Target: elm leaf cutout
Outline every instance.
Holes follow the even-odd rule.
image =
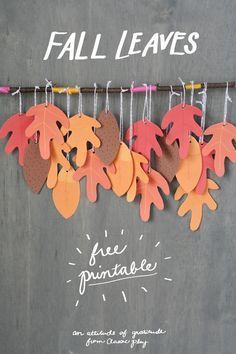
[[[76,182],[73,177],[75,170],[72,168],[68,170],[62,168],[59,173],[57,182],[53,190],[52,195],[53,201],[58,212],[66,219],[70,218],[76,211],[80,200],[80,186],[79,182]]]
[[[54,140],[53,139],[50,143],[50,168],[47,179],[47,186],[49,189],[54,188],[57,182],[58,176],[58,165],[62,166],[65,170],[69,171],[71,167],[70,163],[64,155],[63,152],[69,153],[70,151],[70,147],[66,144],[68,143],[61,144],[63,145],[59,144]]]
[[[116,157],[119,150],[120,145],[119,132],[119,128],[115,117],[109,110],[108,112],[102,111],[99,115],[97,121],[101,124],[100,128],[96,130],[96,134],[99,139],[101,143],[100,147],[95,148],[95,152],[104,163],[105,165],[109,165],[113,162]]]
[[[30,142],[26,151],[25,154],[23,169],[23,175],[25,180],[27,184],[34,193],[39,193],[41,190],[47,178],[50,166],[50,159],[46,160],[41,157],[39,149],[39,144],[36,144],[34,141],[30,140]]]
[[[179,154],[179,149],[178,145],[176,141],[171,145],[166,144],[166,138],[161,136],[158,140],[161,148],[162,150],[162,156],[158,157],[156,157],[156,170],[161,173],[162,176],[170,183],[171,183],[175,176],[179,166],[180,161]]]
[[[236,128],[233,124],[229,123],[225,123],[221,122],[222,123],[215,124],[211,126],[205,130],[204,135],[212,135],[210,140],[202,150],[203,156],[206,156],[213,152],[215,154],[214,161],[214,166],[216,175],[220,177],[224,175],[225,171],[225,160],[227,156],[232,162],[236,162],[236,150],[232,141],[236,139]]]
[[[25,132],[27,137],[31,137],[34,133],[39,132],[39,145],[40,153],[43,159],[48,159],[50,156],[50,140],[54,139],[60,144],[64,144],[64,138],[61,131],[57,125],[57,121],[58,122],[67,129],[69,126],[69,121],[64,112],[54,105],[49,103],[47,104],[43,103],[32,107],[25,113],[30,116],[34,116],[34,120],[28,127]]]
[[[163,137],[163,133],[159,126],[150,121],[146,118],[143,120],[136,121],[132,126],[132,129],[128,129],[125,135],[125,138],[128,142],[131,139],[135,138],[135,140],[132,144],[132,150],[136,152],[141,153],[149,162],[151,159],[151,151],[153,150],[157,156],[161,156],[162,152],[161,148],[157,139],[157,136]]]
[[[64,136],[67,132],[71,133],[67,139],[67,143],[71,149],[75,148],[77,149],[76,156],[76,165],[80,167],[84,165],[86,161],[87,155],[87,144],[88,142],[96,148],[98,148],[101,144],[99,139],[94,132],[94,128],[100,128],[101,124],[97,120],[82,113],[80,117],[78,114],[69,119],[69,128],[67,129],[63,128],[61,129]]]
[[[137,195],[141,195],[140,206],[140,216],[142,220],[146,222],[150,219],[151,205],[153,204],[160,210],[164,210],[164,203],[161,195],[159,191],[159,187],[167,196],[170,193],[169,186],[167,182],[163,176],[158,172],[152,169],[151,168],[149,175],[149,181],[147,184],[143,183],[139,180],[137,186]]]
[[[177,173],[176,172],[176,177],[180,185],[186,193],[191,191],[196,187],[201,175],[202,171],[202,160],[201,149],[199,143],[194,137],[190,137],[190,146],[188,155],[185,159],[180,161],[179,167]]]
[[[178,209],[178,215],[182,217],[189,212],[191,212],[190,227],[191,231],[196,231],[199,227],[201,223],[202,219],[203,211],[203,205],[207,205],[210,210],[215,211],[217,208],[217,204],[210,194],[208,190],[216,190],[220,188],[212,179],[207,179],[207,186],[203,194],[197,194],[195,190],[191,191],[192,192],[187,193],[183,190],[181,186],[178,187],[175,194],[175,200],[180,200],[186,193],[187,197]]]
[[[5,152],[8,154],[12,153],[17,147],[19,153],[18,160],[19,163],[22,167],[24,163],[24,158],[25,152],[28,146],[29,138],[25,136],[25,131],[28,126],[33,122],[34,116],[27,116],[23,113],[17,113],[6,120],[2,126],[0,130],[0,139],[5,138],[10,132],[11,134],[5,148]]]
[[[133,168],[134,170],[133,174],[133,178],[130,186],[127,193],[127,201],[130,202],[134,201],[137,191],[137,184],[138,180],[140,180],[145,184],[147,184],[149,180],[149,178],[147,174],[143,169],[141,165],[143,164],[147,164],[148,162],[148,160],[142,155],[138,153],[131,151],[133,162]]]
[[[85,163],[84,166],[80,167],[75,171],[74,176],[73,176],[76,181],[80,181],[83,177],[86,177],[86,186],[87,196],[90,202],[96,202],[97,198],[97,185],[99,184],[105,189],[110,189],[111,187],[111,183],[109,179],[104,170],[104,169],[108,167],[100,159],[91,149],[89,152],[88,150],[87,158]]]
[[[202,154],[202,170],[200,178],[195,189],[195,190],[197,194],[203,194],[207,185],[207,178],[208,170],[210,170],[213,172],[215,172],[214,163],[214,158],[213,153],[208,154],[210,155],[204,156]],[[206,143],[207,142],[202,142],[204,143],[200,144],[201,149],[201,153]]]
[[[166,129],[171,123],[172,125],[168,133],[166,139],[167,144],[171,145],[174,141],[178,140],[179,144],[179,154],[181,159],[184,159],[188,155],[189,145],[190,140],[189,139],[189,135],[191,132],[200,137],[202,134],[202,130],[200,126],[196,122],[194,119],[194,116],[202,117],[202,111],[197,107],[186,104],[183,107],[182,103],[175,106],[168,111],[164,117],[162,121],[161,128]]]
[[[133,161],[132,157],[131,152],[127,146],[126,147],[125,143],[121,142],[119,150],[117,155],[113,163],[115,170],[114,172],[107,170],[107,174],[111,182],[111,187],[114,193],[119,197],[125,194],[128,190],[131,184],[133,177]]]

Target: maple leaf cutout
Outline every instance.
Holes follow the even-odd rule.
[[[132,150],[136,152],[140,153],[150,161],[151,157],[151,150],[153,150],[158,157],[162,156],[162,151],[158,141],[157,140],[157,136],[163,137],[163,133],[159,126],[150,121],[146,117],[145,120],[140,120],[136,122],[132,125],[132,129],[129,128],[126,132],[125,138],[128,142],[131,139],[135,138],[135,140],[132,144]]]
[[[100,141],[94,132],[94,128],[100,128],[101,124],[97,120],[82,113],[80,117],[78,114],[69,119],[69,129],[62,128],[62,133],[65,135],[69,130],[70,134],[67,140],[67,144],[72,148],[70,149],[77,148],[76,159],[75,161],[77,166],[81,167],[85,164],[87,156],[87,143],[90,143],[96,148],[100,147]]]
[[[225,171],[225,160],[227,156],[232,162],[236,162],[236,150],[232,141],[236,139],[236,128],[233,124],[220,122],[222,123],[215,124],[206,129],[204,135],[212,135],[210,140],[202,150],[203,156],[206,156],[213,152],[215,155],[214,159],[214,163],[215,173],[220,177],[224,175]]]
[[[201,175],[196,187],[195,186],[195,190],[197,194],[201,194],[204,192],[207,185],[207,178],[208,170],[210,170],[213,172],[215,172],[214,163],[214,158],[213,153],[208,154],[210,155],[204,156],[202,154],[202,170]],[[202,142],[204,143],[200,144],[201,152],[201,154],[204,147],[206,144],[206,142]]]
[[[28,127],[25,132],[27,137],[31,137],[34,133],[39,132],[39,146],[41,157],[44,159],[48,159],[50,156],[50,142],[53,138],[60,144],[64,144],[64,138],[57,124],[58,121],[64,128],[69,128],[69,121],[64,112],[57,107],[51,104],[46,105],[43,103],[32,107],[25,113],[30,116],[34,116],[34,120]]]
[[[70,152],[70,148],[66,143],[62,144],[63,145],[59,144],[54,140],[53,139],[50,143],[50,168],[47,179],[47,186],[49,189],[54,188],[57,182],[58,178],[58,165],[62,166],[66,171],[70,170],[71,166],[69,160],[64,156],[63,151],[67,153],[68,153]]]
[[[137,186],[137,195],[141,195],[140,208],[140,216],[143,221],[147,221],[150,219],[151,205],[153,204],[160,210],[164,210],[164,203],[161,195],[159,191],[159,187],[167,196],[170,193],[169,186],[167,182],[163,176],[158,172],[152,169],[150,170],[149,177],[149,181],[147,184],[143,183],[139,180]]]
[[[130,202],[134,201],[135,197],[136,197],[137,187],[137,181],[140,180],[145,184],[148,183],[149,179],[148,175],[147,174],[143,169],[141,165],[142,164],[147,164],[148,162],[148,160],[142,155],[138,153],[131,151],[133,162],[133,177],[132,182],[128,190],[127,195],[127,201]]]
[[[188,155],[189,145],[190,140],[188,135],[192,132],[199,137],[202,135],[202,130],[200,126],[196,122],[194,119],[194,116],[202,117],[202,111],[197,107],[186,104],[183,107],[182,103],[175,106],[167,112],[162,121],[161,128],[166,129],[171,123],[172,125],[168,133],[166,139],[167,144],[171,145],[177,139],[179,143],[179,150],[180,158],[183,159]]]
[[[178,215],[182,217],[187,213],[191,211],[190,225],[190,229],[195,232],[199,227],[201,223],[203,212],[203,205],[207,205],[209,209],[213,211],[217,209],[217,204],[210,194],[208,190],[216,190],[220,188],[212,179],[207,179],[207,186],[203,194],[197,194],[195,190],[191,191],[192,192],[187,193],[183,190],[181,186],[178,187],[174,196],[175,200],[180,200],[186,193],[187,197],[178,209]]]
[[[84,166],[78,168],[74,174],[73,178],[77,181],[79,181],[84,177],[86,177],[86,186],[87,196],[91,203],[92,202],[96,202],[97,198],[97,185],[99,184],[105,189],[110,189],[111,187],[111,183],[109,179],[104,170],[107,166],[100,159],[91,149],[87,154],[87,158],[85,163]]]
[[[11,132],[11,136],[10,136],[5,148],[5,152],[8,154],[12,153],[17,147],[19,153],[18,160],[20,165],[23,166],[24,162],[24,158],[25,152],[28,146],[29,140],[29,138],[25,136],[25,131],[28,126],[33,122],[34,117],[30,116],[26,116],[26,114],[22,113],[23,114],[18,113],[7,119],[7,120],[3,125],[0,130],[0,139],[2,139],[6,137]]]

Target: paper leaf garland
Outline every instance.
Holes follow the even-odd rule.
[[[179,154],[179,148],[177,142],[175,142],[171,145],[166,144],[166,138],[161,136],[158,140],[162,151],[162,156],[156,158],[156,167],[157,171],[161,173],[164,178],[170,183],[173,179],[175,176],[179,166],[180,161]]]
[[[212,170],[210,171],[215,172],[214,165],[214,157],[212,153],[208,154],[210,155],[204,156],[202,154],[202,170],[200,178],[195,189],[195,190],[197,194],[201,194],[204,192],[207,185],[207,174],[208,170]],[[206,144],[205,142],[201,144],[200,143],[201,152]]]
[[[179,144],[179,154],[181,159],[183,159],[188,155],[189,145],[189,133],[192,132],[199,137],[202,135],[202,130],[200,126],[196,122],[194,119],[194,116],[202,117],[202,111],[197,107],[186,104],[183,107],[182,103],[175,106],[170,110],[166,114],[163,119],[161,125],[162,129],[166,129],[171,123],[172,125],[167,135],[166,142],[171,145],[174,141],[178,140]]]
[[[145,157],[138,153],[131,151],[133,162],[133,178],[129,189],[127,193],[127,201],[130,202],[134,201],[135,197],[136,197],[137,187],[137,181],[140,180],[145,184],[148,183],[149,179],[149,178],[147,174],[143,169],[141,165],[142,164],[146,164],[149,162],[148,161]]]
[[[10,136],[5,148],[5,152],[8,154],[12,153],[17,147],[19,153],[18,160],[20,165],[23,166],[24,162],[24,158],[25,152],[28,146],[29,138],[25,136],[25,131],[28,126],[32,123],[34,118],[31,116],[26,116],[26,114],[22,113],[23,114],[17,113],[9,118],[3,125],[0,130],[0,139],[5,138],[10,132],[12,136]]]
[[[119,128],[116,119],[113,114],[109,110],[108,112],[102,111],[99,115],[98,119],[97,119],[101,126],[100,128],[96,130],[96,134],[99,139],[101,143],[100,147],[96,148],[95,151],[99,158],[103,161],[105,165],[110,165],[114,160],[119,150],[120,145],[119,134]]]
[[[213,211],[217,209],[217,204],[210,194],[208,190],[216,190],[220,188],[213,180],[209,179],[207,181],[207,186],[203,194],[197,194],[195,190],[190,192],[191,193],[186,193],[180,185],[175,194],[175,200],[180,200],[183,195],[187,194],[187,197],[179,208],[178,213],[179,216],[184,216],[186,213],[191,212],[190,225],[190,229],[195,232],[199,227],[201,223],[203,211],[203,204],[207,205],[209,209]]]
[[[202,159],[200,146],[198,141],[193,137],[191,137],[190,140],[190,145],[188,155],[185,159],[181,160],[179,166],[178,170],[176,174],[176,177],[180,185],[183,189],[185,192],[189,192],[193,190],[196,186],[198,182],[202,172]]]
[[[66,219],[70,218],[75,212],[78,206],[80,199],[80,186],[79,182],[75,181],[73,177],[75,172],[76,171],[72,168],[68,171],[63,167],[58,174],[58,179],[56,185],[53,190],[52,195],[53,201],[58,212]]]
[[[46,160],[41,157],[39,149],[39,144],[37,144],[33,141],[30,141],[30,142],[27,149],[26,149],[23,168],[23,172],[24,178],[27,184],[31,189],[34,193],[39,193],[41,190],[47,178],[50,166],[50,159]]]
[[[160,173],[156,171],[151,169],[149,176],[149,183],[144,183],[139,180],[137,186],[137,195],[141,194],[140,209],[140,216],[142,220],[146,222],[150,219],[151,205],[153,204],[160,210],[164,210],[164,203],[161,195],[159,191],[159,187],[166,195],[169,195],[169,185],[165,179]]]
[[[133,177],[133,161],[132,157],[131,152],[127,146],[126,147],[125,143],[121,142],[120,145],[119,151],[113,163],[115,167],[115,169],[114,173],[107,171],[107,174],[111,182],[112,189],[115,194],[120,197],[121,196],[125,194],[128,190],[131,184]]]
[[[220,177],[224,175],[225,171],[225,160],[227,156],[232,162],[236,162],[236,150],[232,141],[236,139],[236,128],[233,124],[220,122],[222,123],[215,124],[206,129],[204,135],[212,135],[210,140],[203,149],[202,154],[206,156],[213,152],[215,155],[214,159],[214,163],[215,173]]]
[[[80,117],[78,114],[69,119],[69,129],[61,128],[64,135],[69,131],[71,133],[67,139],[67,143],[71,149],[75,148],[77,149],[76,156],[76,165],[80,167],[84,165],[87,157],[87,142],[91,143],[97,149],[100,145],[100,141],[92,129],[101,127],[101,124],[97,120],[82,113]]]
[[[57,107],[51,104],[46,105],[43,103],[32,107],[25,113],[29,116],[34,116],[34,120],[28,127],[25,132],[27,137],[31,137],[34,133],[38,132],[40,133],[39,138],[39,145],[40,153],[43,159],[48,159],[50,156],[50,140],[54,139],[60,144],[64,144],[64,138],[58,126],[57,127],[57,122],[58,122],[67,129],[69,126],[69,121],[64,112]]]
[[[96,202],[97,198],[97,185],[100,184],[103,188],[108,189],[112,188],[111,187],[111,183],[109,179],[104,170],[107,167],[100,159],[91,149],[89,152],[88,150],[87,158],[85,163],[84,166],[78,168],[74,174],[74,178],[76,181],[80,181],[83,177],[86,177],[86,187],[87,195],[88,199],[92,202]]]
[[[64,169],[68,171],[71,167],[70,163],[65,156],[64,157],[63,151],[67,153],[70,152],[70,148],[66,143],[62,144],[63,145],[59,144],[54,140],[53,139],[50,143],[50,168],[47,180],[47,187],[51,189],[52,188],[54,188],[57,182],[58,174],[58,165],[61,165]]]
[[[151,151],[153,150],[157,156],[161,156],[162,152],[161,148],[157,139],[157,136],[163,137],[163,133],[159,126],[145,118],[145,120],[140,120],[136,122],[132,125],[132,129],[128,129],[125,135],[125,139],[128,141],[133,138],[136,138],[132,145],[132,150],[136,152],[140,153],[150,161],[151,159]]]

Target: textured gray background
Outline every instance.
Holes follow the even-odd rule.
[[[234,354],[236,345],[235,280],[235,220],[236,196],[235,192],[236,168],[228,163],[226,176],[220,180],[221,190],[214,193],[219,205],[216,213],[204,212],[204,220],[199,232],[191,233],[188,229],[188,217],[181,219],[176,214],[177,205],[170,196],[167,202],[167,211],[153,213],[152,221],[145,224],[139,220],[137,203],[129,204],[123,199],[119,199],[110,192],[100,190],[98,203],[93,205],[86,200],[83,186],[82,198],[77,214],[67,222],[59,216],[51,201],[51,192],[45,188],[39,196],[32,194],[25,185],[20,168],[16,162],[16,156],[5,156],[1,141],[0,196],[0,216],[1,226],[0,249],[0,354],[50,354],[54,353],[123,354],[130,352],[126,346],[108,347],[98,346],[86,349],[80,340],[71,336],[72,329],[155,329],[161,327],[167,330],[167,336],[152,337],[145,352],[151,354]],[[236,25],[236,2],[232,0],[219,1],[169,0],[118,1],[112,0],[83,1],[69,0],[34,1],[28,0],[0,0],[0,84],[22,85],[43,84],[45,76],[59,84],[93,85],[95,81],[102,86],[110,79],[113,85],[148,82],[175,83],[179,75],[185,80],[219,81],[235,79],[236,49],[235,37]],[[103,245],[119,240],[121,227],[125,229],[125,236],[129,242],[133,242],[133,250],[127,257],[128,262],[133,256],[140,258],[143,254],[154,259],[157,253],[162,257],[168,255],[173,257],[169,264],[162,262],[162,273],[174,279],[172,283],[165,282],[162,277],[143,282],[150,292],[146,296],[139,288],[141,282],[132,281],[122,284],[128,298],[127,305],[122,301],[120,285],[106,288],[108,300],[104,305],[99,288],[89,292],[82,300],[79,307],[75,309],[76,288],[65,284],[72,271],[66,263],[75,259],[77,245],[83,250],[83,266],[87,265],[86,252],[91,246],[84,234],[90,233],[92,240],[100,240]],[[154,32],[168,33],[172,30],[200,33],[197,53],[191,56],[171,57],[166,52],[155,55],[150,54],[144,59],[138,56],[115,62],[113,57],[121,32],[126,29],[131,32],[142,31],[147,41]],[[42,61],[50,33],[54,30],[72,32],[86,30],[89,35],[85,50],[90,51],[96,33],[103,33],[102,51],[108,53],[108,59],[100,61],[69,62],[66,58],[56,62],[54,57],[46,62]],[[207,124],[221,120],[223,115],[224,91],[217,90],[208,94]],[[2,122],[17,110],[17,99],[1,95],[0,102]],[[159,94],[154,97],[153,115],[158,123],[168,105],[167,94]],[[135,118],[141,116],[143,97],[135,98],[134,106]],[[84,97],[84,111],[89,114],[93,112],[92,98]],[[112,111],[119,114],[119,98],[111,98]],[[231,118],[234,122],[236,111],[236,93],[231,91],[233,101]],[[25,108],[32,104],[33,99],[32,95],[23,98]],[[125,123],[128,124],[128,100],[125,98]],[[65,96],[55,99],[58,105],[65,107]],[[104,228],[109,230],[109,239],[104,241]],[[152,246],[158,239],[161,243],[158,250]],[[143,244],[138,241],[140,233],[144,233]],[[99,107],[104,103],[104,97],[99,97]],[[73,112],[76,108],[76,98],[73,98]]]

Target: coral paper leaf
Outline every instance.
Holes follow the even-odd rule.
[[[56,208],[61,215],[66,219],[70,218],[75,212],[78,206],[80,199],[80,183],[74,180],[73,176],[75,172],[73,168],[67,170],[62,168],[58,175],[58,179],[56,185],[53,190],[52,195],[53,200]]]
[[[214,157],[212,151],[209,155],[203,156],[202,154],[202,170],[200,178],[195,189],[195,190],[197,194],[201,194],[204,192],[207,185],[207,176],[208,170],[212,170],[210,171],[215,172],[214,163]],[[200,144],[201,152],[206,144],[206,142],[202,142],[204,143]]]
[[[100,145],[100,141],[94,132],[94,128],[98,128],[102,125],[95,119],[82,113],[80,117],[78,114],[69,119],[69,129],[61,128],[64,135],[68,132],[67,131],[71,133],[67,139],[67,143],[71,149],[75,148],[77,149],[76,156],[76,165],[80,167],[84,165],[87,157],[87,142],[91,143],[97,149]]]
[[[236,128],[233,124],[220,122],[222,123],[215,124],[206,129],[204,135],[212,135],[210,140],[203,149],[202,153],[205,156],[209,155],[213,151],[215,155],[214,160],[215,173],[220,177],[224,175],[225,171],[225,158],[228,157],[232,162],[236,162],[236,150],[232,142],[236,139]]]
[[[127,193],[127,201],[130,202],[134,201],[135,197],[136,197],[137,187],[137,181],[140,180],[145,184],[148,183],[149,179],[148,175],[147,174],[143,169],[141,165],[142,164],[147,164],[148,162],[148,160],[142,155],[138,153],[131,151],[133,162],[133,167],[134,169],[133,174],[133,178],[131,184]]]
[[[148,221],[150,217],[151,205],[154,204],[159,210],[163,210],[164,208],[164,203],[161,195],[158,188],[159,188],[167,195],[169,195],[170,189],[169,191],[169,186],[167,182],[163,176],[158,172],[154,170],[151,169],[150,173],[149,174],[149,182],[146,184],[142,182],[139,179],[137,186],[137,195],[141,194],[140,209],[140,216],[143,221]]]
[[[91,149],[89,152],[88,150],[87,158],[85,164],[81,167],[78,168],[74,174],[74,178],[76,181],[80,181],[83,177],[86,177],[86,187],[87,195],[88,199],[92,202],[95,202],[97,199],[97,186],[98,184],[102,185],[104,189],[110,189],[111,187],[111,183],[109,179],[104,170],[107,166],[100,159]]]
[[[171,123],[172,125],[166,139],[167,144],[172,144],[175,140],[179,140],[179,150],[180,158],[183,159],[188,155],[189,145],[189,133],[191,132],[200,137],[202,134],[202,130],[200,126],[196,122],[194,119],[194,116],[202,117],[202,111],[197,107],[186,104],[184,105],[180,104],[175,106],[170,110],[166,114],[162,121],[161,125],[162,129],[166,129]]]
[[[187,197],[179,208],[178,213],[179,216],[183,216],[189,212],[191,212],[190,225],[190,229],[195,232],[199,227],[201,223],[203,211],[203,205],[207,205],[209,209],[213,211],[217,209],[217,204],[210,194],[208,190],[215,190],[220,188],[212,179],[207,179],[207,185],[203,194],[197,194],[195,190],[187,193],[183,190],[181,186],[178,187],[175,196],[175,200],[181,199],[183,195],[187,194]]]
[[[5,153],[9,154],[15,150],[17,148],[19,152],[18,160],[20,165],[23,166],[24,162],[24,158],[25,152],[28,146],[29,138],[25,136],[25,131],[28,126],[33,122],[34,117],[30,116],[26,116],[26,114],[22,114],[18,113],[9,118],[3,125],[0,130],[0,139],[5,138],[10,132],[12,136],[10,136],[5,148]]]
[[[51,104],[46,105],[43,103],[32,107],[28,110],[26,114],[30,116],[34,116],[34,120],[27,128],[25,133],[27,137],[31,137],[34,133],[38,132],[40,133],[39,138],[39,145],[40,153],[43,159],[48,159],[50,156],[50,140],[54,139],[60,144],[64,144],[64,139],[62,133],[57,125],[57,121],[58,122],[67,129],[69,126],[69,121],[64,112],[57,107]]]

